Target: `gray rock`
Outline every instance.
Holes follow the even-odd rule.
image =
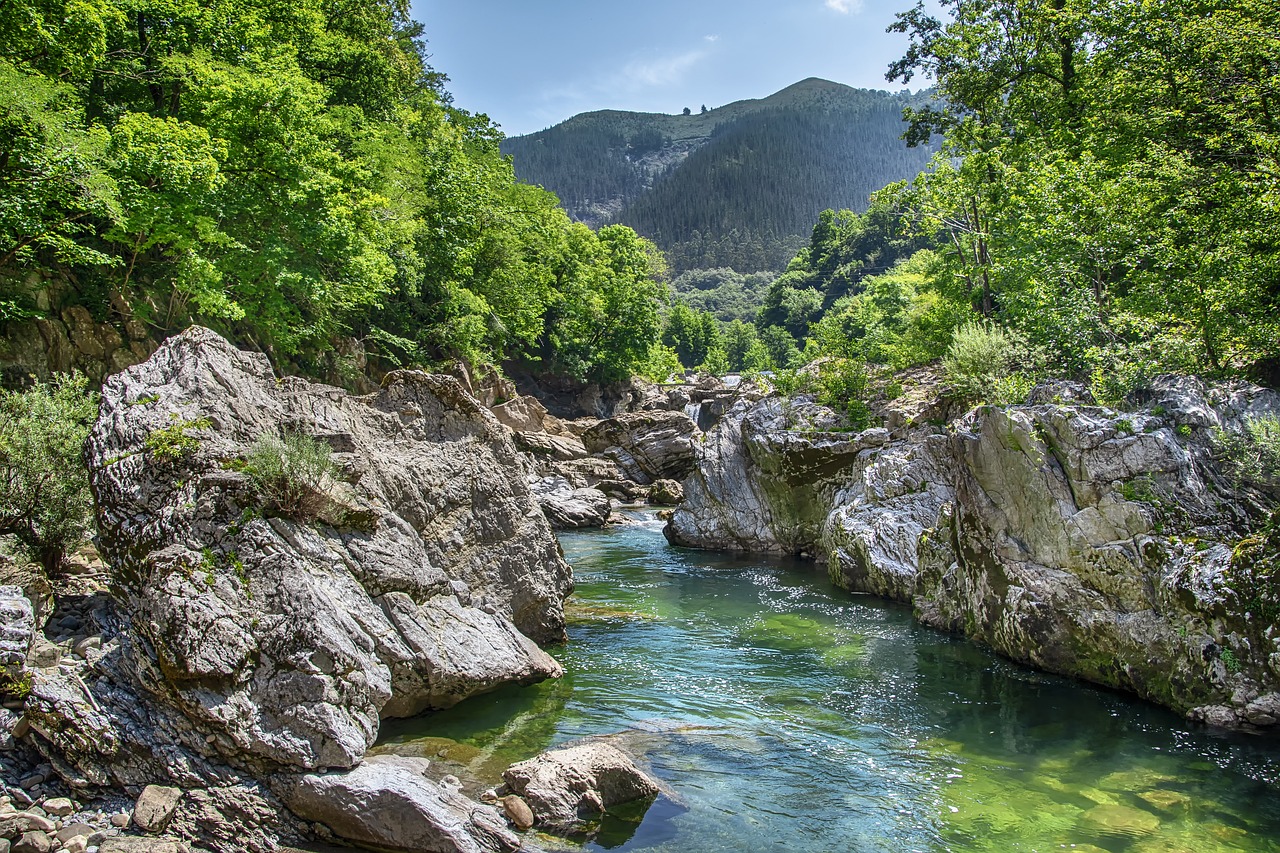
[[[1280,395],[1241,383],[1210,386],[1188,377],[1162,377],[1142,399],[1149,409],[1127,413],[1067,401],[1088,398],[1085,390],[1061,384],[1039,388],[1038,405],[978,409],[952,422],[949,436],[920,418],[904,419],[892,436],[876,429],[851,438],[823,432],[824,416],[805,401],[740,401],[698,447],[698,470],[685,482],[686,500],[672,515],[665,532],[674,543],[721,549],[814,554],[839,586],[909,601],[925,624],[966,634],[1019,661],[1135,693],[1214,725],[1265,728],[1280,724],[1280,707],[1266,698],[1280,695],[1280,626],[1258,617],[1257,589],[1240,540],[1276,507],[1275,496],[1242,480],[1224,459],[1215,435],[1242,435],[1246,418],[1280,411]],[[1255,537],[1250,548],[1269,547]]]
[[[186,788],[219,787],[281,771],[353,766],[374,740],[381,717],[448,705],[502,683],[557,676],[561,668],[533,643],[564,637],[563,602],[573,583],[550,530],[528,491],[520,459],[506,430],[452,378],[405,371],[389,375],[379,391],[363,398],[294,378],[277,381],[265,356],[238,351],[207,329],[193,328],[168,341],[146,362],[109,378],[87,452],[99,513],[101,546],[119,602],[85,679],[53,671],[33,688],[28,714],[63,776],[90,784],[142,784],[164,776]],[[316,485],[328,521],[304,522],[275,513],[237,466],[256,437],[298,431],[329,443],[342,476]],[[165,459],[154,449],[184,435],[189,449]]]
[[[157,834],[164,831],[173,815],[182,796],[182,791],[174,787],[154,785],[148,785],[142,791],[136,802],[132,819],[136,826],[146,832]]]
[[[647,485],[657,479],[683,480],[693,468],[695,462],[693,441],[697,428],[692,419],[683,412],[659,411],[644,411],[623,414],[600,422],[581,435],[587,451],[600,454],[616,462],[631,480]]]
[[[10,677],[16,677],[26,663],[34,629],[34,614],[32,605],[19,586],[0,586],[0,665]]]
[[[298,816],[324,824],[338,837],[348,842],[387,851],[438,851],[450,853],[480,853],[484,851],[514,851],[520,847],[519,839],[507,829],[503,818],[494,807],[474,803],[422,775],[428,764],[425,760],[376,755],[348,772],[284,777],[277,779],[275,789],[285,804]]]
[[[508,786],[532,808],[538,826],[565,832],[581,830],[583,822],[596,819],[611,806],[657,797],[660,785],[641,770],[621,751],[607,743],[589,742],[545,752],[529,760],[512,765],[502,774]]]
[[[189,853],[189,848],[185,843],[174,840],[118,836],[105,838],[99,848],[99,853]]]
[[[571,529],[602,526],[607,522],[612,510],[612,504],[608,496],[596,488],[574,488],[564,477],[546,477],[531,480],[530,489],[553,529]]]

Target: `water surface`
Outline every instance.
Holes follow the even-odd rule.
[[[906,607],[836,591],[814,565],[739,558],[668,547],[655,520],[630,527],[560,535],[566,556],[576,569],[569,644],[552,651],[568,670],[563,680],[477,697],[450,711],[383,727],[388,748],[423,754],[491,785],[509,763],[576,738],[612,734],[672,789],[638,823],[611,820],[588,849],[667,851],[1051,851],[1153,853],[1280,850],[1280,742],[1211,732],[1144,702],[1017,666],[973,644],[916,625]]]

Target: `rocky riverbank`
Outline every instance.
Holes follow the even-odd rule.
[[[523,842],[498,806],[470,801],[426,773],[427,761],[368,757],[382,720],[445,707],[502,684],[558,677],[563,669],[539,645],[564,638],[564,601],[572,588],[571,572],[528,485],[531,474],[508,429],[455,378],[412,372],[391,373],[377,392],[363,397],[295,378],[277,379],[264,356],[239,351],[209,330],[194,328],[165,342],[147,361],[108,378],[86,453],[98,513],[102,582],[81,596],[59,595],[52,615],[47,590],[6,587],[0,606],[0,644],[11,690],[21,695],[6,718],[5,798],[0,800],[0,848],[134,850],[123,831],[149,833],[136,850],[264,851],[320,839],[390,850],[517,850]],[[64,838],[61,815],[83,815],[83,843]]]
[[[1257,554],[1276,544],[1258,532],[1278,506],[1274,487],[1257,481],[1229,457],[1228,446],[1245,435],[1248,420],[1280,412],[1280,394],[1244,384],[1209,386],[1191,378],[1165,377],[1127,411],[1096,406],[1081,387],[1063,383],[1037,388],[1029,405],[955,413],[947,399],[926,397],[884,413],[886,426],[851,434],[839,431],[836,415],[805,400],[741,400],[697,447],[697,467],[665,532],[672,542],[693,547],[811,555],[826,564],[837,586],[911,602],[920,621],[982,641],[1015,660],[1135,693],[1197,719],[1225,727],[1268,729],[1280,723],[1280,592]]]

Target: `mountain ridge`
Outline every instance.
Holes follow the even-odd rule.
[[[782,268],[807,236],[818,213],[827,208],[865,209],[868,194],[889,182],[916,175],[931,153],[928,149],[909,149],[901,140],[903,107],[921,102],[928,95],[856,88],[811,76],[763,98],[742,100],[689,115],[602,110],[579,114],[543,131],[505,140],[501,150],[512,157],[518,179],[554,191],[571,217],[595,227],[616,222],[629,225],[665,249],[675,271],[721,265],[745,272]]]

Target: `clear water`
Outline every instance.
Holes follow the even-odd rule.
[[[904,607],[835,590],[812,564],[778,563],[669,548],[654,520],[633,527],[561,535],[566,556],[575,567],[577,591],[571,602],[570,642],[555,652],[568,671],[563,680],[481,696],[449,711],[384,727],[384,749],[428,756],[482,783],[496,783],[505,765],[575,738],[612,734],[671,789],[638,821],[610,820],[587,849],[674,851],[1007,851],[1146,852],[1280,851],[1280,741],[1208,732],[1146,703],[1017,666],[965,641],[919,627]]]

